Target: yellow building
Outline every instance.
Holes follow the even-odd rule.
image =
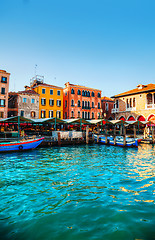
[[[40,96],[39,101],[39,118],[50,118],[54,117],[62,119],[63,117],[63,88],[56,86],[44,83],[44,82],[39,80],[35,78],[31,84],[31,89],[32,89],[37,92]]]

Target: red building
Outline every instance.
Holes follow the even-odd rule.
[[[66,119],[75,118],[92,119],[96,119],[101,118],[101,90],[90,88],[83,86],[75,85],[68,82],[67,82],[63,91],[63,100],[64,102],[63,107],[64,105],[63,112],[63,118]]]
[[[112,110],[114,106],[114,100],[108,97],[105,97],[105,96],[101,98],[102,115],[103,118],[108,119],[115,119],[114,117],[114,113],[113,115]]]

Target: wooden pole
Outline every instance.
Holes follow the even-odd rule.
[[[126,129],[124,125],[124,130],[123,141],[123,145],[126,146]]]
[[[58,132],[58,146],[62,145],[61,144],[61,139],[60,132]]]
[[[107,133],[107,125],[105,123],[105,144],[108,144]]]
[[[153,145],[155,143],[154,132],[154,126],[152,126],[152,139]]]
[[[113,134],[114,141],[114,145],[116,145],[116,124],[114,127],[114,136]]]
[[[20,138],[20,116],[18,116],[18,138]]]
[[[89,142],[89,126],[87,124],[86,131],[86,144],[90,143]]]

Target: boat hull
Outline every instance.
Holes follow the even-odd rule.
[[[0,143],[0,152],[5,152],[20,151],[24,151],[36,148],[39,144],[43,141],[44,137],[43,138],[35,139],[20,141],[14,142],[4,143]]]
[[[112,137],[108,137],[107,139],[107,143],[106,144],[105,137],[101,137],[103,136],[99,137],[99,139],[98,143],[109,145],[115,146],[126,147],[136,147],[137,149],[138,145],[138,140],[132,139],[134,140],[126,140],[125,146],[123,140],[120,140],[116,139],[116,144],[114,144],[114,139]],[[97,138],[95,138],[95,141],[97,141]]]

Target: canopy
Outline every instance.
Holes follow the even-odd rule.
[[[57,118],[43,118],[41,119],[34,119],[33,122],[36,123],[54,123],[52,124],[59,123],[65,123],[65,121],[61,119]]]
[[[31,119],[20,116],[13,116],[15,117],[4,118],[6,119],[1,119],[0,122],[6,122],[9,123],[7,122],[13,123],[11,122],[16,123],[19,121],[22,123],[25,122],[35,122]]]
[[[66,119],[62,120],[64,121],[68,124],[89,124],[91,123],[87,120],[80,118],[76,118],[78,119]]]

